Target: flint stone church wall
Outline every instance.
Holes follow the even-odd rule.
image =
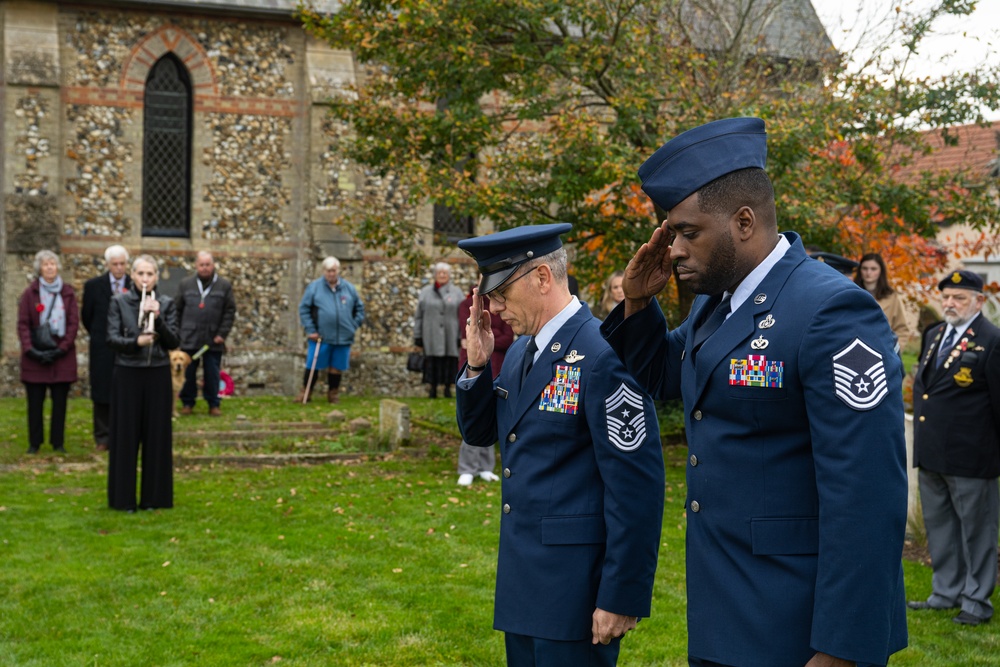
[[[32,278],[32,255],[43,247],[60,253],[63,277],[81,296],[84,281],[103,272],[103,250],[119,242],[134,255],[149,253],[161,263],[161,288],[172,295],[180,279],[193,273],[194,253],[205,248],[214,254],[220,274],[233,282],[238,314],[223,363],[239,394],[291,394],[301,385],[306,341],[298,321],[298,303],[305,285],[320,275],[319,261],[330,254],[342,259],[342,274],[357,286],[367,309],[367,321],[357,334],[344,392],[394,396],[421,394],[420,375],[406,372],[404,363],[413,341],[412,323],[417,293],[431,275],[412,276],[404,263],[367,252],[334,224],[344,197],[366,196],[392,206],[402,219],[428,221],[429,210],[406,205],[389,180],[362,173],[336,155],[336,143],[349,129],[328,120],[323,102],[354,77],[353,58],[309,39],[290,17],[242,15],[239,8],[214,13],[144,11],[140,3],[104,7],[41,1],[2,7],[3,45],[3,223],[0,227],[0,394],[11,395],[21,392],[16,317],[18,298]],[[185,238],[142,236],[143,86],[150,67],[166,52],[173,52],[188,68],[193,90],[190,235]],[[449,249],[455,283],[465,290],[475,277],[475,267]],[[81,377],[74,392],[87,394],[87,333],[82,327],[76,343]],[[427,240],[428,255],[436,260],[438,251]]]

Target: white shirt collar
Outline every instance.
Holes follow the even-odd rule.
[[[775,247],[762,262],[755,267],[740,283],[732,295],[730,306],[730,314],[738,309],[751,295],[771,270],[780,260],[791,246],[790,242],[783,234],[779,234],[779,239]]]
[[[537,348],[535,355],[536,360],[542,349],[547,347],[556,332],[583,306],[575,295],[571,295],[571,300],[563,309],[544,325],[534,337]]]
[[[978,312],[965,321],[959,323],[959,325],[954,327],[950,324],[946,324],[946,326],[942,340],[947,337],[952,329],[957,330],[959,335],[964,334],[967,329],[980,313]],[[956,337],[956,343],[958,340]]]

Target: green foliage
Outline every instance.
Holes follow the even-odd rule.
[[[983,189],[967,189],[967,174],[913,175],[901,183],[897,170],[927,148],[921,130],[982,120],[981,108],[1000,109],[999,69],[985,65],[967,74],[934,80],[907,71],[907,61],[887,58],[888,44],[875,44],[865,67],[856,72],[819,37],[803,48],[814,60],[773,57],[760,35],[777,3],[660,0],[610,4],[601,0],[346,0],[336,14],[325,16],[301,7],[300,14],[307,31],[335,47],[352,51],[364,74],[356,85],[330,101],[330,114],[352,130],[334,149],[364,172],[392,182],[392,205],[370,193],[344,199],[342,222],[365,244],[420,262],[422,228],[399,214],[401,202],[413,207],[428,200],[451,207],[456,214],[491,220],[497,227],[572,220],[579,250],[574,267],[583,284],[600,282],[610,267],[622,267],[649,234],[656,217],[646,198],[637,192],[636,168],[661,144],[682,130],[716,118],[752,114],[764,117],[769,127],[769,171],[777,187],[780,227],[799,231],[808,242],[838,251],[844,241],[833,231],[845,219],[865,211],[882,213],[874,231],[931,233],[931,211],[951,220],[981,222],[995,206]],[[892,38],[916,52],[939,17],[971,12],[975,4],[967,0],[943,0],[920,14],[902,7]]]

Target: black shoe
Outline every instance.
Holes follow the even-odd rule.
[[[976,626],[988,622],[988,618],[981,618],[965,611],[962,611],[952,619],[953,622],[961,625]]]
[[[921,600],[907,601],[907,608],[914,610],[944,610],[956,608],[958,605],[944,606],[936,606],[932,605],[927,601]]]
[[[451,386],[450,385],[446,385],[444,389],[443,396],[446,398],[452,398]]]
[[[66,453],[64,446],[60,446],[56,447],[53,447],[53,451],[57,453]]]
[[[27,454],[37,454],[39,451],[39,447],[35,446],[30,446],[28,450],[27,449]]]

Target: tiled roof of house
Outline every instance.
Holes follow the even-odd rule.
[[[940,130],[928,131],[926,137],[933,150],[929,155],[916,156],[911,164],[901,169],[897,175],[904,180],[920,172],[968,169],[977,174],[987,175],[990,170],[995,168],[1000,151],[1000,123],[984,127],[974,124],[948,128],[949,135],[958,138],[954,145],[946,143]]]

